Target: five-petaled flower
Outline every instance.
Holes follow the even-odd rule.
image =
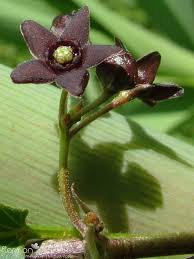
[[[69,15],[57,16],[54,20],[50,31],[33,21],[29,20],[22,23],[21,30],[24,38],[34,58],[33,60],[18,65],[11,75],[13,82],[18,83],[39,83],[54,82],[61,87],[65,88],[69,93],[75,96],[81,96],[88,82],[89,76],[87,69],[98,64],[103,61],[109,56],[122,50],[118,46],[100,45],[93,45],[88,41],[89,33],[89,11],[87,5],[77,12],[75,12]]]
[[[127,90],[135,87],[140,84],[145,84],[150,86],[138,95],[138,99],[139,98],[143,101],[149,105],[153,106],[159,101],[173,98],[181,96],[184,92],[183,88],[171,83],[163,84],[153,84],[158,68],[160,64],[161,57],[159,52],[155,51],[150,53],[136,61],[131,54],[127,51],[122,43],[119,39],[116,39],[116,46],[122,47],[122,51],[113,55],[109,57],[102,63],[97,66],[96,71],[98,76],[102,83],[105,88],[114,93],[123,90]]]

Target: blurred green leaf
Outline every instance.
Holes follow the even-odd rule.
[[[193,29],[194,17],[193,13],[194,11],[194,5],[193,0],[189,0],[182,2],[184,1],[178,0],[173,0],[167,1],[169,0],[164,0],[167,4],[169,8],[176,18],[177,20],[181,25],[184,29],[184,30],[190,38],[191,41],[192,39],[193,46],[192,44],[192,49],[193,51],[194,43],[194,33]]]
[[[104,4],[109,8],[123,16],[130,19],[142,24],[147,23],[147,16],[143,10],[137,5],[136,0],[122,0],[118,1],[112,0],[102,1],[104,0],[100,0],[98,1]]]
[[[30,212],[28,222],[40,225],[69,225],[68,219],[64,217],[64,211],[57,192],[55,191],[50,183],[52,174],[56,173],[58,169],[58,143],[56,125],[57,109],[59,98],[59,89],[51,86],[43,86],[43,87],[28,85],[24,87],[21,85],[16,86],[11,83],[9,76],[9,70],[1,65],[0,73],[1,83],[1,94],[0,96],[2,108],[0,112],[1,128],[1,157],[1,168],[0,172],[1,176],[0,186],[1,194],[1,202],[10,206],[14,207],[16,204],[22,208],[27,208]],[[40,149],[38,142],[40,141],[42,148]],[[32,99],[33,93],[38,93]],[[5,103],[9,99],[9,105]],[[9,154],[12,149],[13,153]]]
[[[143,10],[147,12],[148,18],[150,21],[151,26],[159,32],[161,32],[166,36],[171,39],[176,43],[180,45],[191,49],[192,51],[194,48],[194,35],[193,26],[194,22],[193,9],[193,5],[192,0],[183,1],[181,0],[157,0],[159,1],[151,0],[146,1],[142,0],[136,0],[139,5]]]
[[[187,112],[183,118],[169,129],[168,132],[170,134],[177,137],[181,138],[191,144],[194,144],[194,110],[193,105]]]
[[[144,127],[149,127],[150,129],[157,130],[161,132],[167,132],[177,124],[181,122],[185,118],[186,112],[184,111],[180,112],[182,111],[172,112],[174,111],[166,112],[157,112],[157,109],[155,112],[145,113],[135,114],[135,113],[131,115],[129,113],[126,116],[132,119]]]

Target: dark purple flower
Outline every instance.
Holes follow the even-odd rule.
[[[89,76],[87,69],[100,63],[106,59],[107,57],[122,50],[118,46],[98,45],[91,45],[88,40],[89,34],[89,12],[88,7],[85,6],[77,12],[75,12],[69,15],[59,16],[55,18],[50,31],[33,21],[25,21],[21,26],[21,31],[28,47],[35,59],[18,65],[11,75],[13,82],[18,83],[39,83],[54,82],[58,85],[64,88],[74,96],[78,96],[82,95],[88,82]]]
[[[111,92],[115,93],[116,92],[133,88],[140,84],[145,84],[150,86],[138,95],[139,98],[146,103],[150,105],[153,105],[160,101],[181,96],[184,92],[182,88],[174,84],[153,84],[159,66],[161,57],[158,51],[152,52],[136,61],[131,54],[127,51],[122,43],[119,39],[116,39],[116,46],[121,47],[123,50],[109,57],[103,62],[97,66],[96,70],[97,74],[103,85],[106,88]]]
[[[138,76],[137,71],[136,61],[135,60],[130,53],[128,53],[123,50],[116,54],[115,54],[106,59],[106,61],[97,66],[96,70],[97,74],[103,85],[106,88],[111,92],[117,92],[121,90],[125,90],[134,87]]]

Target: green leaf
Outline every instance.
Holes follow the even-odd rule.
[[[187,112],[183,118],[181,118],[181,120],[171,127],[168,131],[168,133],[174,136],[179,136],[177,137],[181,138],[191,144],[194,144],[194,110],[192,106]]]
[[[135,113],[131,115],[129,111],[128,114],[125,113],[127,117],[132,119],[138,123],[143,127],[147,127],[151,129],[156,130],[160,132],[168,132],[178,124],[182,122],[182,120],[184,120],[186,113],[186,111],[170,111],[166,113],[161,111],[161,113],[159,109],[154,110],[156,111],[149,111],[151,112],[137,114]],[[141,105],[140,107],[143,109],[143,107],[146,111],[148,109],[145,106]]]
[[[184,29],[185,32],[188,36],[194,45],[194,40],[193,25],[194,21],[193,10],[193,2],[192,0],[188,0],[185,2],[184,2],[180,0],[175,0],[167,1],[169,0],[164,0],[173,14],[177,20],[181,25]]]
[[[53,188],[51,184],[51,179],[58,169],[58,142],[56,125],[57,109],[59,98],[59,89],[49,86],[26,85],[26,86],[12,84],[9,76],[10,70],[2,65],[0,70],[1,86],[1,93],[0,98],[1,102],[0,119],[2,125],[0,131],[1,138],[0,142],[1,150],[1,180],[0,184],[1,196],[1,203],[7,203],[14,208],[15,204],[22,208],[26,208],[30,211],[29,222],[40,225],[59,225],[66,225],[70,223],[64,216],[64,211],[57,192]],[[9,105],[4,102],[5,100],[9,101]],[[37,94],[32,98],[35,92]]]
[[[27,230],[26,222],[26,218],[28,214],[28,211],[26,210],[13,209],[13,208],[0,204],[0,245],[5,245],[14,246],[20,243],[24,238],[25,233]]]
[[[150,233],[182,231],[190,231],[194,226],[193,218],[194,214],[193,206],[194,166],[194,147],[167,135],[149,129],[143,128],[138,124],[112,111],[110,116],[99,119],[86,128],[82,133],[76,137],[72,143],[69,162],[73,180],[82,199],[99,211],[103,221],[110,232]],[[10,69],[4,66],[0,66],[0,160],[0,173],[1,177],[0,188],[1,203],[28,209],[30,213],[26,223],[35,225],[56,226],[62,226],[66,229],[73,229],[63,208],[57,190],[58,152],[57,119],[57,112],[60,95],[60,89],[47,85],[14,85],[9,78]]]
[[[149,21],[151,22],[151,26],[159,32],[171,39],[176,43],[187,48],[193,49],[194,45],[194,35],[192,25],[194,22],[192,3],[192,0],[188,0],[184,2],[181,0],[163,0],[157,1],[149,0],[147,1],[137,0],[138,5],[143,8],[143,10],[147,13]]]
[[[86,4],[88,5],[91,11],[92,17],[100,24],[106,28],[109,32],[123,40],[124,42],[132,53],[135,53],[139,56],[151,51],[158,50],[162,55],[162,65],[160,69],[160,72],[168,76],[187,77],[193,78],[194,56],[192,52],[180,47],[162,36],[152,32],[133,22],[128,20],[117,13],[109,9],[104,5],[100,3],[96,0],[74,0],[74,2],[80,5],[80,6]]]
[[[2,248],[3,252],[8,252],[11,248],[16,247],[19,245],[23,245],[30,239],[59,239],[72,238],[79,237],[78,233],[74,229],[70,230],[71,229],[65,229],[61,227],[55,227],[36,225],[26,225],[26,221],[28,214],[28,210],[21,210],[0,204],[0,256],[1,254],[1,247],[6,246],[8,251],[4,251],[7,249]]]

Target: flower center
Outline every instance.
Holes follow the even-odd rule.
[[[60,46],[54,51],[53,55],[54,59],[60,64],[63,64],[68,63],[72,61],[74,57],[73,53],[73,49],[69,46]]]

